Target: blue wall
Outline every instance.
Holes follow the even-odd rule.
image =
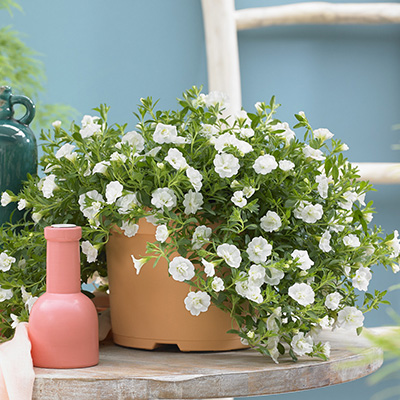
[[[24,13],[15,12],[13,19],[5,11],[1,11],[2,25],[12,24],[17,30],[25,33],[25,42],[40,53],[47,70],[47,92],[43,99],[47,102],[60,102],[72,105],[83,115],[101,103],[106,103],[112,107],[110,119],[121,124],[127,121],[132,128],[135,122],[131,113],[141,97],[161,98],[161,108],[175,107],[175,98],[192,85],[207,85],[206,62],[201,6],[199,0],[83,0],[35,0],[20,0]],[[327,127],[351,147],[347,154],[351,161],[400,161],[400,153],[390,149],[391,144],[400,142],[400,131],[393,131],[392,126],[400,122],[400,26],[294,26],[266,28],[239,32],[240,59],[242,72],[244,108],[251,109],[256,101],[269,99],[274,93],[283,105],[278,117],[293,124],[293,113],[303,110],[315,128]],[[374,200],[378,214],[373,221],[388,230],[400,229],[400,213],[397,206],[400,188],[395,186],[378,186],[378,192],[369,197]],[[315,391],[278,396],[283,399],[333,399],[339,396],[368,399],[379,388],[366,386],[365,379],[355,382]],[[378,271],[374,277],[374,286],[381,289],[400,280],[400,274],[394,277],[390,272]],[[237,0],[237,8],[293,3],[297,1],[265,0]],[[390,324],[390,320],[383,307],[379,312],[372,312],[367,318],[366,326]],[[400,312],[400,293],[392,293],[389,297],[395,309]]]

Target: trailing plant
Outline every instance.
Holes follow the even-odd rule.
[[[84,116],[80,125],[73,123],[68,132],[58,123],[54,123],[54,131],[42,133],[44,155],[40,161],[46,175],[42,178],[32,176],[20,194],[3,192],[2,205],[18,201],[18,208],[32,214],[35,225],[24,230],[5,245],[0,264],[0,285],[7,294],[2,304],[5,310],[3,326],[11,326],[11,310],[22,321],[28,319],[19,285],[29,283],[31,297],[37,297],[44,289],[42,277],[16,279],[20,262],[34,268],[29,254],[23,253],[27,234],[38,238],[44,227],[56,223],[73,223],[83,227],[83,282],[96,272],[106,276],[105,246],[116,225],[128,238],[137,235],[139,219],[146,218],[157,226],[154,243],[149,243],[147,254],[132,254],[132,269],[151,268],[147,261],[168,258],[170,277],[187,285],[189,294],[183,300],[188,311],[195,316],[206,311],[212,303],[230,314],[238,329],[231,331],[252,347],[276,360],[287,351],[293,359],[305,355],[327,358],[330,352],[329,343],[321,343],[316,336],[320,329],[338,327],[361,331],[365,313],[385,302],[385,291],[368,292],[374,265],[380,264],[397,272],[400,247],[397,231],[385,237],[379,227],[369,227],[373,214],[372,202],[366,202],[365,197],[372,188],[370,184],[359,180],[357,171],[342,154],[349,148],[325,128],[313,129],[304,113],[296,114],[297,124],[293,127],[304,134],[304,141],[285,123],[275,118],[279,105],[275,101],[256,103],[254,112],[241,111],[228,117],[224,112],[225,97],[219,93],[203,94],[193,86],[178,102],[177,110],[159,111],[151,98],[142,99],[136,113],[136,131],[127,131],[127,124],[109,124],[107,118],[108,108],[104,104],[95,110],[99,116]]]

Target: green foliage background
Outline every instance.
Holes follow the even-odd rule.
[[[21,94],[27,96],[33,100],[36,105],[36,116],[32,124],[33,130],[37,132],[41,129],[48,127],[54,119],[65,121],[76,115],[76,111],[73,107],[62,104],[46,104],[41,101],[41,96],[45,91],[44,84],[46,80],[44,63],[40,59],[40,54],[28,47],[21,39],[22,34],[14,30],[9,26],[4,26],[0,28],[0,85],[8,85],[12,87],[14,94]],[[22,9],[14,0],[0,0],[0,10],[6,10],[12,15],[13,8],[22,11]]]

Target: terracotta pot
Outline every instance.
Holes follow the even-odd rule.
[[[239,339],[236,335],[225,333],[233,327],[230,316],[212,304],[208,311],[197,316],[193,316],[185,309],[184,300],[190,289],[189,285],[174,280],[168,274],[168,265],[166,259],[161,259],[154,269],[152,260],[143,266],[138,276],[131,258],[132,253],[136,259],[146,255],[146,243],[155,241],[155,232],[156,228],[145,220],[140,220],[138,233],[131,239],[120,233],[113,233],[107,245],[107,260],[110,295],[110,302],[113,339],[115,343],[123,346],[146,349],[153,349],[163,344],[176,344],[181,351],[220,351],[244,348]]]

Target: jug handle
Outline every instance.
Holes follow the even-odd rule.
[[[32,121],[35,115],[35,106],[31,99],[25,96],[19,95],[12,95],[10,99],[11,104],[12,106],[16,104],[21,104],[26,108],[26,112],[24,116],[17,122],[19,122],[26,125],[29,125]]]

